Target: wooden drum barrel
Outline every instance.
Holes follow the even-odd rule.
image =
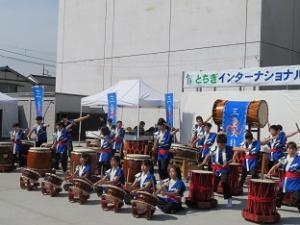
[[[89,149],[79,148],[78,149],[74,149],[71,153],[70,162],[70,172],[73,176],[74,172],[75,174],[76,168],[79,164],[80,166],[80,158],[82,154],[82,153],[86,153],[86,154],[90,155],[90,162],[92,166],[92,170],[96,175],[97,171],[97,151],[93,149]]]
[[[255,179],[251,179],[249,186],[248,198],[246,207],[243,211],[242,214],[245,219],[251,221],[258,223],[275,223],[280,220],[280,216],[277,211],[276,206],[276,189],[277,183],[271,180]]]
[[[14,168],[14,161],[12,147],[12,143],[10,142],[0,142],[0,172],[8,172],[13,170]]]
[[[34,147],[29,149],[27,159],[27,168],[34,170],[43,176],[47,173],[50,172],[51,168],[52,154],[51,150],[48,148],[38,147]]]
[[[138,154],[147,155],[151,155],[151,151],[153,146],[152,142],[151,142],[147,140],[125,140],[124,148],[124,152],[127,154]]]
[[[266,101],[262,100],[254,100],[249,103],[247,114],[247,124],[256,127],[262,128],[267,124],[268,120],[268,106]],[[225,106],[228,101],[229,100],[223,100],[217,99],[219,100],[216,100],[213,106],[212,113],[214,122],[218,125],[222,125],[223,115],[224,110]]]
[[[141,166],[143,161],[146,160],[150,160],[150,156],[146,155],[132,154],[127,154],[124,160],[124,166],[123,164],[124,174],[127,182],[132,183],[133,183],[135,179],[135,175],[140,172],[141,172]]]

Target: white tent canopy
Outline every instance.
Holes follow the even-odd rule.
[[[0,120],[2,129],[1,130],[2,137],[9,137],[9,132],[11,129],[12,124],[18,122],[18,111],[17,100],[7,95],[0,92],[0,117],[1,115]]]
[[[118,106],[131,107],[164,107],[164,95],[161,93],[153,89],[142,81],[140,80],[122,80],[117,83],[111,87],[97,94],[82,98],[81,101],[81,106],[86,106],[94,108],[105,106],[108,104],[107,99],[107,94],[109,93],[116,92],[117,96],[117,100]]]

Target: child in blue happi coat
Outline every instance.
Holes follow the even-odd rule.
[[[167,180],[161,187],[158,193],[162,195],[164,197],[159,197],[159,201],[158,206],[163,212],[168,213],[174,213],[182,209],[182,202],[181,200],[186,189],[184,182],[181,179],[181,173],[180,168],[173,165],[169,167],[169,173],[170,179]]]
[[[289,142],[287,145],[287,156],[282,157],[277,164],[274,165],[270,170],[267,175],[267,176],[271,176],[279,167],[283,167],[283,168],[285,172],[283,180],[281,184],[281,188],[278,194],[277,203],[277,207],[280,207],[282,203],[285,194],[288,193],[292,193],[295,201],[295,204],[298,209],[298,210],[300,214],[300,155],[297,154],[297,146],[295,142]]]
[[[15,157],[16,158],[17,158],[19,165],[19,167],[22,167],[26,165],[25,151],[24,147],[22,142],[25,140],[25,132],[22,128],[21,130],[19,123],[15,123],[14,125],[13,123],[13,127],[11,135],[11,139],[13,143],[13,153]]]
[[[243,144],[239,147],[235,147],[233,151],[240,151],[245,153],[245,156],[243,164],[242,174],[240,182],[240,186],[242,187],[248,174],[250,174],[253,180],[254,179],[258,177],[257,171],[258,167],[258,158],[259,158],[258,154],[260,151],[261,146],[259,140],[254,140],[253,134],[249,131],[248,130],[245,134],[245,140]]]

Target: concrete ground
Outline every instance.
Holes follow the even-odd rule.
[[[20,173],[16,171],[9,173],[0,173],[0,225],[34,225],[38,224],[45,225],[75,225],[80,224],[97,225],[101,224],[110,225],[149,224],[167,224],[180,225],[185,224],[192,225],[196,224],[215,225],[229,224],[233,225],[254,224],[244,220],[240,214],[246,203],[246,195],[239,197],[233,197],[233,209],[227,209],[224,201],[221,196],[215,196],[219,204],[217,208],[212,210],[201,210],[189,209],[185,206],[186,210],[182,211],[179,215],[171,215],[165,214],[158,209],[156,210],[155,215],[151,221],[141,218],[134,218],[131,214],[131,210],[129,206],[124,206],[120,213],[106,212],[101,209],[97,195],[93,193],[87,203],[83,205],[75,203],[69,203],[66,192],[62,192],[59,197],[55,197],[43,196],[40,191],[27,191],[19,189],[19,179]],[[279,224],[294,225],[300,225],[300,215],[295,208],[283,206],[279,211],[282,218]]]

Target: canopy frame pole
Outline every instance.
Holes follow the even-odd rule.
[[[138,83],[139,81],[138,96],[138,100],[137,105],[138,111],[138,115],[137,120],[138,118],[137,129],[137,140],[139,140],[140,134],[140,108],[139,106],[140,102],[139,104],[140,96],[140,86],[141,82],[139,80]]]
[[[81,133],[82,125],[82,121],[80,121],[79,126],[79,131],[78,144],[80,147],[81,141]],[[80,117],[82,117],[82,108],[83,108],[81,103],[80,112]]]

